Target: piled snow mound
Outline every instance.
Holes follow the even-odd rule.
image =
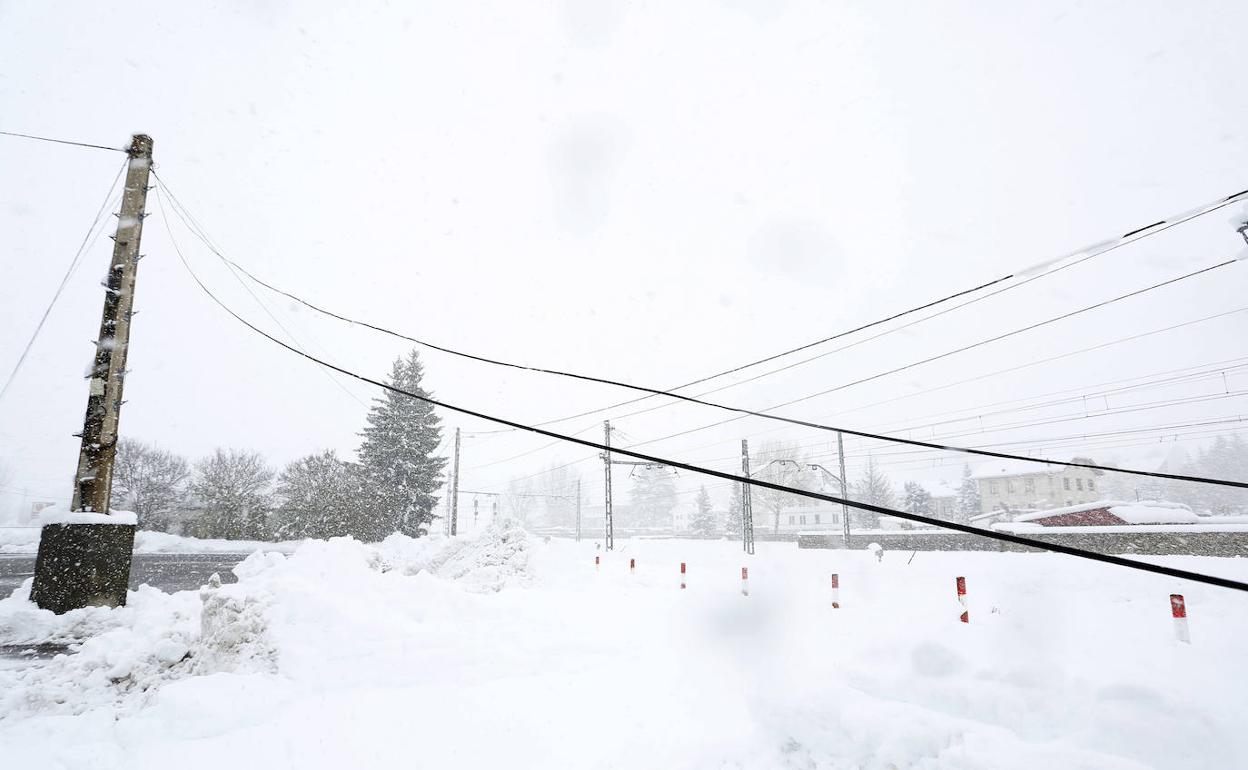
[[[410,575],[426,571],[439,577],[455,581],[469,590],[477,592],[498,592],[511,583],[525,584],[529,582],[530,565],[535,539],[514,519],[503,519],[490,525],[477,534],[453,538],[429,537],[416,540],[399,535],[389,536],[379,547],[379,555],[385,567]]]
[[[184,677],[228,671],[273,671],[276,651],[266,638],[265,602],[259,597],[225,591],[217,580],[198,594],[188,591],[170,595],[145,585],[129,594],[125,608],[90,607],[58,616],[29,602],[29,580],[8,599],[0,602],[0,645],[49,643],[67,645],[71,654],[58,655],[47,662],[14,670],[0,671],[0,718],[31,713],[77,714],[101,706],[140,707],[164,684]]]

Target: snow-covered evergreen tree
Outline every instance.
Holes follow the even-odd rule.
[[[288,464],[279,477],[277,492],[282,501],[278,509],[275,534],[278,539],[325,538],[349,535],[360,538],[367,527],[367,519],[362,514],[359,503],[361,486],[354,467],[340,460],[331,449],[321,453],[307,456]]]
[[[379,540],[396,531],[414,537],[427,533],[438,498],[435,493],[443,484],[442,472],[447,460],[434,454],[441,440],[441,421],[429,403],[387,390],[370,408],[358,455],[364,490],[362,506],[367,518],[359,529],[359,537],[368,541]],[[389,383],[400,390],[421,395],[428,395],[421,385],[424,373],[417,350],[394,361]]]
[[[707,488],[703,484],[695,501],[696,510],[691,522],[691,529],[695,535],[706,537],[712,537],[719,534],[719,522],[713,510],[711,500]]]
[[[731,495],[725,524],[726,532],[730,537],[741,537],[743,528],[743,499],[742,484],[733,482]]]
[[[957,522],[967,523],[971,517],[981,513],[981,499],[978,484],[972,477],[972,473],[969,464],[964,464],[961,483],[958,492],[957,503],[955,511]]]
[[[931,493],[919,483],[910,481],[905,483],[903,489],[904,495],[902,505],[903,510],[912,513],[930,516],[934,514],[934,506]]]
[[[895,495],[891,481],[879,468],[873,457],[869,457],[862,476],[852,486],[852,498],[857,501],[888,508],[895,508]],[[855,517],[861,526],[867,528],[879,528],[880,514],[870,511],[854,511]]]
[[[671,511],[678,504],[672,470],[665,466],[637,466],[632,474],[633,484],[631,491],[631,507],[628,518],[628,526],[651,527],[665,527],[671,525]]]

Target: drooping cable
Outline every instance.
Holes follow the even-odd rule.
[[[2,400],[19,373],[42,330],[50,314],[79,265],[85,253],[103,230],[96,231],[107,209],[113,193],[127,166],[123,164],[111,183],[102,203],[55,291],[43,312],[32,333],[4,384],[0,389],[0,400]]]
[[[547,437],[656,464],[757,487],[836,504],[848,505],[858,509],[1021,546],[1054,552],[1107,564],[1230,589],[1248,592],[1248,583],[1212,575],[1129,559],[1003,532],[979,529],[968,525],[800,489],[625,449],[613,447],[454,405],[382,382],[323,360],[290,345],[260,329],[239,315],[213,294],[194,272],[175,242],[174,246],[183,264],[201,290],[230,316],[253,332],[275,344],[320,366],[397,394],[457,413]]]
[[[126,153],[127,149],[81,142],[54,138],[7,131],[0,131],[0,135],[74,146],[97,149],[107,150]]]
[[[754,410],[706,401],[690,396],[591,376],[544,369],[490,359],[441,347],[404,335],[323,310],[281,290],[275,290],[318,311],[349,323],[360,325],[428,347],[471,359],[502,366],[564,376],[621,387],[733,412],[740,416],[697,427],[636,444],[641,446],[716,427],[753,416],[803,427],[861,437],[1001,459],[1025,460],[1044,464],[1114,471],[1129,474],[1164,477],[1172,480],[1195,481],[1248,489],[1248,482],[1219,479],[1208,479],[1128,469],[1112,469],[1094,464],[1025,457],[964,447],[947,446],[896,436],[873,433],[770,414],[774,410],[909,369],[1017,335],[1234,264],[1236,260],[1230,259],[1167,280],[952,350],[806,396],[759,410]],[[1172,223],[1158,222],[1120,237],[1099,253],[1121,246],[1131,238],[1140,238],[1187,220],[1179,218]],[[1234,202],[1248,193],[1246,191],[1192,211],[1188,219],[1212,211]],[[201,235],[196,235],[217,257],[228,263],[234,264]],[[161,179],[161,187],[168,193],[168,185]],[[181,208],[173,194],[169,193],[171,200]]]

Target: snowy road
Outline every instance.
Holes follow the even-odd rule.
[[[141,554],[134,554],[130,583],[131,590],[137,589],[139,585],[146,584],[167,592],[195,589],[204,584],[213,573],[220,573],[224,582],[234,582],[234,577],[230,570],[246,557],[246,553],[180,554]],[[33,555],[24,554],[8,555],[0,554],[0,597],[8,596],[24,580],[33,575],[35,560]]]

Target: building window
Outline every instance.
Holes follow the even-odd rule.
[[[806,515],[800,515],[799,520],[800,524],[804,525],[807,523],[807,519]]]
[[[1007,493],[1012,494],[1016,491],[1014,481],[1011,479],[1006,482]]]
[[[998,494],[998,486],[996,481],[989,481],[989,489],[990,493],[994,495]]]
[[[1063,478],[1063,484],[1064,490],[1068,491],[1071,489],[1070,482],[1070,478]],[[1069,506],[1069,501],[1068,504]]]
[[[1090,491],[1095,491],[1095,484],[1094,479],[1087,479],[1087,489]]]
[[[814,523],[819,525],[820,521],[820,514],[814,514]]]
[[[795,523],[795,518],[793,515],[789,515],[791,516],[788,516],[788,523],[791,525]]]
[[[1029,494],[1035,492],[1035,480],[1031,478],[1024,479],[1024,491]]]
[[[1083,479],[1079,478],[1077,479],[1076,480],[1076,486],[1079,491],[1083,491]]]

